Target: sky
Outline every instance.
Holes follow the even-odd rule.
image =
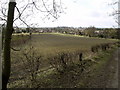
[[[112,11],[114,11],[112,7],[113,6],[107,5],[113,1],[114,0],[62,0],[62,3],[63,1],[65,7],[67,8],[65,9],[64,10],[65,13],[61,14],[60,18],[59,18],[53,22],[49,21],[45,21],[44,23],[41,23],[41,26],[45,27],[48,26],[53,27],[57,26],[61,26],[78,27],[86,27],[93,26],[101,28],[110,28],[118,25],[116,23],[114,17],[110,16],[108,16],[114,12]]]
[[[42,27],[56,27],[60,26],[77,27],[85,27],[94,26],[100,28],[110,28],[117,27],[117,23],[115,21],[114,17],[109,15],[114,12],[113,6],[108,4],[110,4],[115,0],[61,0],[62,4],[62,5],[64,12],[59,15],[61,16],[57,19],[52,19],[54,18],[48,19],[44,19],[45,17],[43,13],[42,12],[38,12],[34,14],[31,13],[33,12],[29,12],[30,10],[28,9],[24,14],[33,15],[29,17],[31,18],[27,18],[23,16],[23,18],[29,25],[32,24],[38,24],[35,26]],[[17,2],[21,0],[16,0],[17,4],[18,7],[24,4],[26,0],[23,2]],[[19,20],[15,22],[18,26],[25,26],[19,23],[20,22]],[[15,16],[17,16],[17,11],[15,11]],[[44,8],[43,7],[39,7],[42,8],[44,11]],[[55,0],[58,1],[60,0]],[[37,0],[39,1],[41,0]],[[41,3],[40,1],[39,3]],[[117,9],[116,7],[115,9]]]

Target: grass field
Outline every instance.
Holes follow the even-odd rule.
[[[35,48],[43,54],[54,54],[60,52],[65,52],[69,51],[69,52],[78,50],[82,52],[87,51],[89,51],[91,47],[91,46],[98,45],[102,43],[112,43],[117,41],[118,40],[103,39],[95,38],[83,37],[70,35],[58,34],[33,34],[31,40],[29,40],[29,42],[25,45],[24,45],[25,47],[29,46],[33,46]]]
[[[28,35],[21,36],[23,37],[19,36],[13,36],[13,41],[15,42],[19,42],[14,47],[17,49],[21,49],[21,50],[17,52],[13,51],[12,54],[12,58],[13,56],[12,60],[15,60],[20,58],[23,54],[23,52],[32,53],[29,50],[31,46],[34,47],[34,51],[37,56],[41,56],[43,57],[43,61],[42,65],[45,66],[50,66],[47,64],[49,63],[45,61],[49,59],[48,58],[54,57],[55,56],[59,53],[63,52],[67,53],[71,53],[71,52],[73,53],[77,51],[80,52],[84,53],[83,57],[88,57],[92,54],[91,51],[91,47],[95,45],[98,45],[104,43],[113,43],[117,41],[118,40],[105,39],[93,38],[77,36],[61,34],[57,34],[53,33],[54,34],[50,33],[52,34],[32,34],[31,39],[30,37],[30,40]],[[28,41],[26,43],[22,42],[24,43],[19,43],[20,42],[23,40],[23,41],[26,40]]]
[[[31,38],[30,39],[28,35],[25,35],[21,37],[20,35],[18,36],[14,35],[12,41],[17,43],[16,44],[15,46],[12,46],[19,49],[20,47],[21,51],[19,52],[12,52],[16,54],[21,54],[23,50],[24,51],[29,50],[31,46],[34,47],[35,51],[38,55],[42,55],[44,58],[45,59],[46,59],[52,56],[56,56],[58,53],[65,52],[65,53],[74,52],[78,51],[79,52],[85,53],[84,56],[89,55],[91,52],[91,47],[97,45],[99,45],[105,43],[113,43],[119,41],[115,39],[106,39],[96,38],[90,37],[92,38],[86,37],[77,36],[73,35],[69,35],[52,33],[50,35],[50,33],[48,34],[32,34]],[[23,43],[20,41],[27,41],[26,43],[24,42]]]
[[[48,80],[50,79],[46,79],[47,75],[49,76],[51,73],[55,73],[53,68],[46,71],[47,67],[48,69],[50,65],[51,66],[49,61],[51,60],[50,57],[54,57],[55,56],[59,53],[63,52],[67,53],[70,52],[74,52],[78,51],[84,53],[89,53],[86,55],[92,55],[92,56],[96,55],[91,52],[91,47],[97,45],[105,43],[113,43],[118,41],[119,40],[111,39],[107,39],[93,38],[70,35],[60,34],[50,33],[52,34],[32,34],[31,38],[25,35],[20,38],[20,36],[13,36],[13,41],[11,42],[16,42],[16,43],[13,47],[17,49],[20,49],[20,51],[12,51],[12,65],[11,71],[12,71],[10,79],[9,87],[18,87],[22,86],[23,87],[27,87],[26,85],[28,84],[35,83],[30,81],[31,79],[30,74],[32,77],[31,72],[35,70],[37,65],[41,66],[38,68],[44,71],[45,69],[45,72],[39,73],[36,75],[38,82],[41,81],[40,83],[42,84],[39,85],[43,85],[43,87],[47,86],[46,83],[54,86],[55,82],[53,79],[53,82],[49,81]],[[31,45],[34,49],[34,53],[33,54],[30,50]],[[75,60],[76,58],[73,54],[72,59]],[[39,63],[34,60],[38,60],[40,57],[40,62]],[[24,42],[18,43],[23,40],[27,41],[28,42]],[[46,78],[43,81],[43,77]],[[63,76],[60,80],[63,80]],[[57,62],[58,63],[54,62],[59,65],[59,63]],[[42,59],[41,57],[38,56],[42,56]],[[59,75],[55,76],[58,77]],[[28,56],[26,55],[27,53],[28,55]],[[60,81],[61,84],[62,81]],[[27,61],[26,59],[27,57]],[[71,75],[70,77],[72,77]],[[33,87],[32,85],[31,87]],[[66,87],[65,85],[64,87]],[[69,77],[69,74],[68,75]],[[39,80],[40,79],[42,80]],[[27,81],[27,84],[26,83]]]

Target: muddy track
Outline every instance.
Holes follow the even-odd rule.
[[[114,88],[118,88],[118,73],[119,67],[118,69],[119,64],[118,60],[120,59],[119,57],[120,53],[120,48],[119,48],[113,53],[113,57],[112,58],[115,62],[116,66],[112,66],[111,68],[114,68],[115,72],[113,75],[113,77],[107,85],[107,87]]]
[[[120,53],[120,48],[119,48],[113,52],[110,57],[105,64],[103,64],[102,68],[100,68],[97,74],[96,74],[92,77],[90,77],[88,81],[90,83],[86,83],[88,88],[118,88],[119,84],[118,86],[118,71],[119,69],[117,68],[120,68],[118,64],[120,63],[119,57]]]

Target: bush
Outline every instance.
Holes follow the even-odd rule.
[[[92,46],[91,49],[91,51],[95,53],[96,51],[97,53],[100,46],[98,45],[94,46]]]
[[[28,49],[26,49],[22,51],[21,52],[22,55],[16,58],[21,59],[20,61],[22,61],[22,64],[21,69],[23,74],[21,75],[26,78],[24,79],[25,85],[29,85],[27,87],[31,88],[32,86],[32,88],[37,87],[37,78],[38,80],[37,74],[38,74],[41,67],[40,68],[41,64],[42,56],[41,55],[37,55],[39,54],[35,51],[38,51],[34,49],[36,48],[31,47]]]

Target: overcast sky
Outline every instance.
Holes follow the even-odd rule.
[[[45,23],[41,23],[41,26],[54,26],[52,27],[57,26],[66,26],[81,27],[79,26],[84,27],[94,26],[97,27],[110,27],[110,28],[114,26],[118,26],[117,25],[114,19],[115,18],[108,16],[114,11],[112,7],[113,6],[107,5],[112,1],[114,0],[62,0],[62,3],[63,1],[65,7],[66,7],[68,8],[64,10],[66,14],[61,14],[61,17],[57,20],[54,22],[49,21],[45,21]]]
[[[117,22],[116,24],[114,17],[110,16],[109,15],[113,13],[114,10],[113,9],[111,5],[107,5],[115,0],[61,0],[63,4],[62,5],[63,9],[64,7],[64,13],[60,14],[60,18],[59,18],[53,22],[51,22],[55,19],[51,19],[49,20],[45,19],[43,20],[44,17],[42,12],[38,13],[34,14],[34,15],[30,13],[33,16],[27,19],[26,18],[27,17],[24,17],[26,20],[27,23],[38,23],[38,26],[41,27],[55,27],[60,26],[77,27],[86,27],[93,26],[103,28],[110,28],[114,26],[118,27],[117,26]],[[23,2],[23,0],[22,1],[22,2],[17,2],[21,0],[16,0],[17,4],[18,7],[24,4],[26,0]],[[19,25],[17,26],[21,26],[17,23],[21,22],[19,20],[15,23]],[[25,14],[29,12],[29,10],[28,9],[26,13],[25,11]],[[4,0],[5,2],[8,1],[7,2],[10,0]],[[15,14],[16,16],[16,12],[15,10]],[[37,0],[40,1],[42,0]],[[60,0],[55,0],[58,1]],[[39,6],[41,6],[40,4]],[[7,5],[6,7],[8,7]],[[115,9],[117,9],[116,7]]]

